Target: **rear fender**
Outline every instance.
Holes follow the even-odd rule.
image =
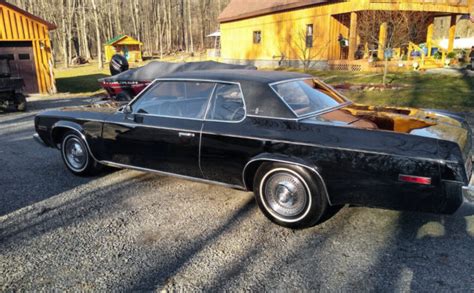
[[[315,179],[319,181],[323,187],[323,192],[324,192],[329,204],[332,205],[331,200],[328,193],[326,185],[317,167],[300,158],[276,154],[267,153],[263,153],[254,157],[248,161],[243,170],[242,175],[242,179],[246,190],[253,190],[252,186],[253,182],[249,181],[249,177],[254,177],[248,175],[254,172],[256,167],[265,162],[273,162],[284,163],[299,166],[305,168],[313,174]]]

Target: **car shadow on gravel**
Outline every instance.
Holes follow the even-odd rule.
[[[251,214],[257,208],[253,197],[245,202],[226,222],[220,224],[219,227],[200,239],[196,239],[186,250],[180,253],[177,259],[172,259],[162,260],[166,264],[149,269],[142,273],[140,278],[134,281],[126,291],[153,291],[158,289],[163,286],[169,285],[173,288],[173,277],[185,264],[206,247],[216,242],[218,238],[222,236],[227,231],[232,229]]]
[[[125,179],[116,178],[115,174],[111,174],[110,179],[106,180],[102,179],[99,187],[84,186],[83,188],[79,188],[72,194],[51,198],[45,203],[39,203],[26,209],[18,211],[6,218],[1,222],[0,237],[0,251],[5,247],[11,244],[18,245],[24,240],[27,241],[59,228],[65,228],[74,224],[97,217],[105,218],[114,205],[119,204],[126,198],[130,197],[129,190],[135,185],[139,183],[156,179],[156,176],[143,173],[136,174]]]
[[[469,230],[468,217],[472,218],[474,214],[474,207],[470,206],[453,215],[438,215],[404,212],[400,214],[396,231],[393,236],[393,241],[385,250],[380,252],[378,262],[370,271],[369,275],[376,276],[372,283],[374,291],[382,291],[386,288],[393,288],[397,291],[414,291],[438,292],[451,291],[465,292],[474,290],[472,268],[474,261],[473,247],[474,239],[474,230]]]
[[[29,111],[22,113],[9,113],[5,115],[0,115],[0,175],[1,179],[0,184],[1,195],[0,216],[6,215],[14,211],[87,183],[96,178],[81,178],[75,177],[67,171],[62,162],[59,152],[52,148],[46,148],[36,143],[32,137],[35,132],[34,127],[34,117],[38,110],[51,109],[66,106],[86,105],[90,103],[91,98],[74,98],[68,99],[36,100],[30,103]]]

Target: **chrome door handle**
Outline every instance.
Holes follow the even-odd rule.
[[[180,132],[178,133],[179,137],[193,137],[196,135],[193,133],[184,132]]]

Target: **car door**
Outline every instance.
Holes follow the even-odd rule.
[[[215,84],[209,82],[187,81],[158,81],[151,86],[130,105],[129,110],[116,113],[111,119],[104,124],[103,134],[104,148],[103,152],[105,160],[125,166],[130,166],[188,176],[202,178],[202,173],[199,167],[199,148],[200,134],[205,113]]]
[[[245,165],[251,157],[261,152],[263,148],[262,141],[246,137],[246,135],[253,126],[249,120],[245,119],[246,115],[245,104],[239,84],[231,83],[218,83],[211,99],[207,115],[203,127],[201,143],[201,169],[206,179],[241,187],[243,186],[242,175],[242,171]]]

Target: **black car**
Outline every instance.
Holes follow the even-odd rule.
[[[463,118],[448,113],[408,108],[376,107],[354,104],[327,85],[309,75],[293,73],[238,70],[198,71],[177,73],[156,80],[130,103],[118,109],[101,105],[47,111],[37,115],[35,121],[37,141],[60,150],[66,166],[73,173],[79,175],[93,174],[102,165],[153,172],[224,185],[253,192],[260,208],[269,219],[283,226],[294,228],[308,227],[316,224],[331,207],[348,204],[404,210],[411,210],[440,213],[454,213],[466,199],[472,200],[471,173],[471,130]]]

